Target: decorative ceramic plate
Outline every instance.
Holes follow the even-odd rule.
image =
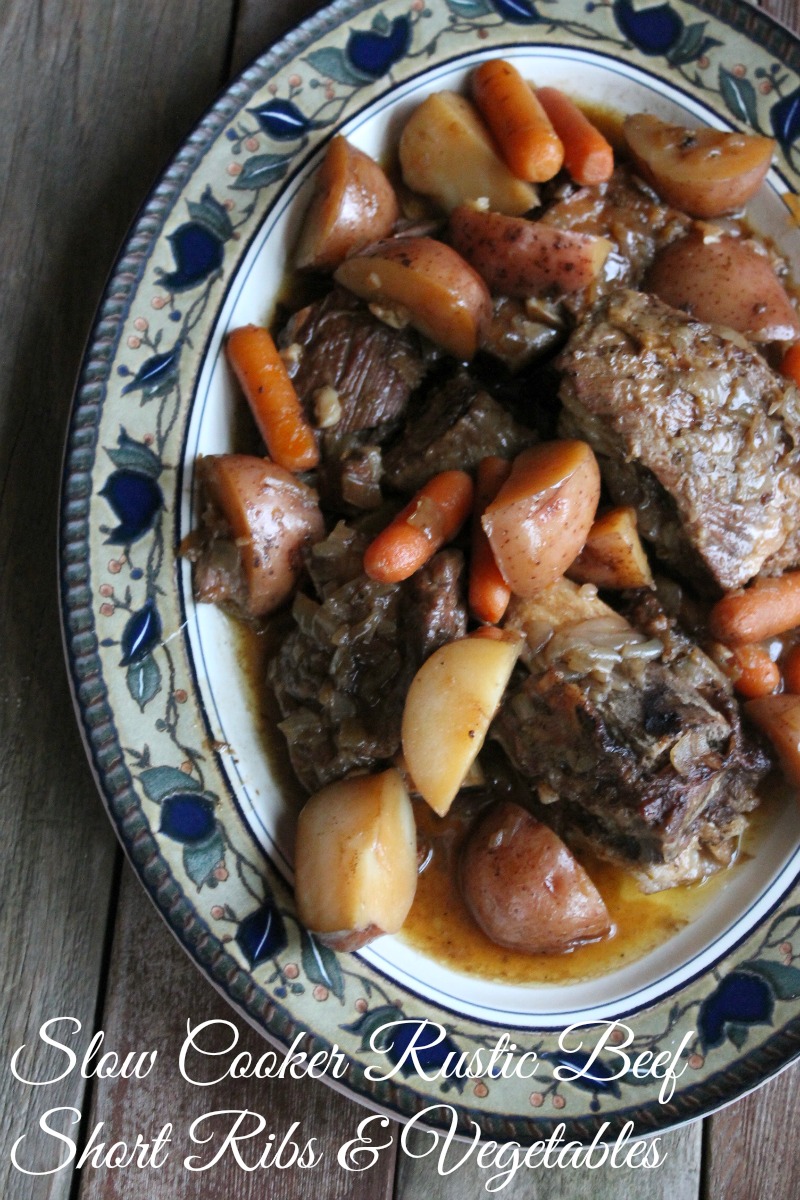
[[[726,128],[750,128],[777,138],[775,166],[750,212],[756,227],[774,238],[800,281],[800,247],[793,194],[800,178],[800,43],[771,20],[732,0],[588,3],[583,0],[338,0],[257,61],[210,110],[159,183],[127,243],[102,304],[72,414],[63,489],[61,560],[65,636],[79,718],[101,792],[126,851],[148,892],[200,970],[271,1040],[287,1046],[304,1030],[303,1048],[341,1047],[348,1065],[336,1085],[369,1105],[405,1118],[445,1101],[455,1108],[461,1133],[476,1119],[485,1137],[531,1143],[565,1120],[570,1137],[590,1141],[603,1124],[611,1137],[630,1119],[640,1131],[656,1131],[708,1112],[757,1085],[800,1053],[800,856],[794,806],[786,806],[762,835],[756,856],[736,869],[693,920],[652,953],[589,982],[522,986],[460,975],[396,938],[384,938],[356,956],[336,956],[300,930],[293,909],[290,848],[294,806],[267,744],[239,660],[240,644],[232,622],[209,606],[194,606],[188,573],[176,560],[176,547],[194,522],[193,465],[198,454],[233,449],[239,402],[219,351],[225,331],[240,323],[269,320],[316,168],[331,134],[342,131],[366,152],[382,154],[409,110],[433,89],[460,88],[473,65],[500,52],[531,77],[624,112],[641,111]],[[540,1062],[535,1077],[440,1077],[450,1058],[493,1047],[503,1033]],[[653,1051],[676,1057],[674,1093],[650,1074],[620,1073],[623,1030],[614,1029],[586,1075],[584,1069],[608,1022],[623,1021],[633,1033],[627,1055]],[[440,1040],[423,1054],[424,1075],[412,1069],[403,1054],[424,1020],[440,1026]],[[439,1109],[425,1123],[449,1127],[450,1113]],[[566,1026],[593,1026],[563,1040]]]

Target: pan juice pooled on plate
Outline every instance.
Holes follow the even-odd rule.
[[[288,628],[266,669],[292,766],[309,798],[299,817],[295,855],[298,915],[319,940],[336,949],[356,950],[381,934],[397,932],[458,968],[509,980],[590,976],[649,950],[697,912],[738,855],[771,769],[800,780],[800,708],[793,648],[800,617],[800,325],[785,263],[742,220],[743,208],[763,184],[775,146],[768,138],[672,125],[642,112],[625,117],[620,154],[574,102],[554,87],[537,89],[501,59],[475,69],[465,93],[434,92],[409,115],[396,147],[397,170],[389,173],[341,135],[329,143],[303,223],[293,267],[314,282],[315,299],[266,328],[232,330],[226,350],[266,448],[266,455],[210,455],[198,463],[204,500],[200,523],[181,549],[193,561],[195,595],[253,623],[291,605]]]

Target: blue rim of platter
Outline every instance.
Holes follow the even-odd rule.
[[[484,1137],[530,1144],[566,1124],[569,1138],[589,1143],[603,1125],[611,1138],[632,1120],[638,1132],[656,1132],[709,1113],[758,1085],[800,1055],[800,970],[793,965],[795,936],[800,957],[800,906],[794,859],[788,860],[753,923],[731,933],[720,952],[640,1004],[621,1002],[614,1016],[644,1023],[638,1046],[674,1047],[689,1020],[699,1027],[673,1097],[659,1104],[657,1088],[617,1079],[601,1057],[591,1079],[557,1080],[556,1067],[580,1068],[582,1051],[558,1049],[553,1022],[526,1023],[515,1040],[526,1049],[536,1046],[551,1076],[531,1091],[502,1092],[494,1080],[430,1085],[408,1075],[371,1083],[364,1066],[387,1061],[364,1045],[382,1020],[440,1019],[448,1035],[430,1058],[433,1070],[444,1053],[489,1046],[513,1020],[489,1022],[418,994],[373,952],[344,961],[296,930],[289,890],[276,863],[251,861],[259,842],[231,784],[230,761],[216,745],[199,748],[198,736],[214,733],[188,633],[169,644],[190,617],[172,564],[180,534],[188,431],[223,311],[272,213],[339,125],[370,112],[407,82],[475,55],[530,49],[595,52],[627,62],[739,127],[753,126],[779,139],[778,187],[797,189],[796,143],[800,137],[800,41],[767,15],[731,0],[674,1],[644,8],[629,0],[602,5],[521,0],[388,0],[365,4],[339,0],[309,19],[256,61],[215,102],[164,173],[133,226],[101,302],[75,395],[64,462],[59,552],[64,642],[79,724],[100,792],[128,857],[154,903],[202,973],[269,1039],[286,1047],[304,1032],[303,1048],[315,1053],[339,1041],[348,1056],[347,1075],[333,1085],[374,1108],[405,1119],[440,1101],[454,1106],[462,1135],[477,1121]],[[241,824],[238,843],[219,817],[225,812]],[[402,1056],[400,1036],[384,1050],[393,1064]],[[130,749],[145,724],[153,736]],[[332,1021],[326,1001],[341,1005]]]

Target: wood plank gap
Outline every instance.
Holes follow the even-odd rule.
[[[701,1157],[699,1176],[699,1183],[698,1200],[713,1200],[709,1193],[710,1183],[710,1148],[712,1128],[709,1117],[702,1120]]]
[[[225,47],[221,87],[226,85],[239,71],[234,69],[234,57],[237,41],[237,32],[239,23],[242,0],[231,0],[231,11],[227,42]]]
[[[110,973],[123,868],[124,856],[122,849],[118,846],[114,862],[109,897],[109,904],[98,978],[98,985],[95,1009],[92,1020],[92,1037],[102,1028],[107,1005],[107,986]],[[81,1115],[76,1142],[75,1161],[79,1161],[89,1138],[90,1116],[93,1109],[96,1081],[93,1076],[86,1084],[80,1109]],[[79,1192],[82,1171],[73,1171],[68,1200],[79,1200]]]

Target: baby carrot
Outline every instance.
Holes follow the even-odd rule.
[[[428,481],[412,500],[368,546],[364,556],[364,570],[371,578],[380,582],[399,582],[411,576],[431,558],[439,548],[454,537],[468,516],[472,506],[473,486],[471,478],[464,471],[450,470],[438,474]]]
[[[795,645],[788,652],[782,663],[783,674],[785,690],[790,693],[800,696],[800,645]]]
[[[766,638],[788,631],[800,625],[800,571],[784,573],[781,577],[760,579],[747,590],[729,593],[716,603],[710,612],[709,627],[712,638],[730,646],[762,641]]]
[[[485,62],[472,75],[472,88],[474,100],[493,135],[509,168],[518,178],[534,183],[547,181],[556,175],[563,162],[564,148],[547,115],[530,85],[510,63],[499,59]]]
[[[784,355],[780,365],[781,373],[786,376],[800,387],[800,343],[796,343],[790,346]]]
[[[598,184],[609,179],[614,169],[613,149],[606,139],[575,104],[558,89],[551,87],[537,88],[536,95],[562,143],[564,150],[564,165],[574,181],[582,185]]]
[[[481,519],[486,508],[495,498],[500,488],[510,474],[511,463],[495,455],[482,459],[477,468],[472,534],[472,545],[468,595],[470,611],[475,619],[489,625],[494,625],[502,618],[508,605],[511,593],[498,568],[487,536],[481,524]]]
[[[762,646],[749,644],[737,647],[733,653],[730,672],[735,692],[748,699],[754,699],[774,693],[781,680],[781,674],[778,666]]]
[[[265,329],[251,324],[232,331],[227,340],[228,358],[245,394],[272,461],[290,471],[308,470],[319,463],[319,452],[313,431],[306,419],[299,399],[270,333]]]

